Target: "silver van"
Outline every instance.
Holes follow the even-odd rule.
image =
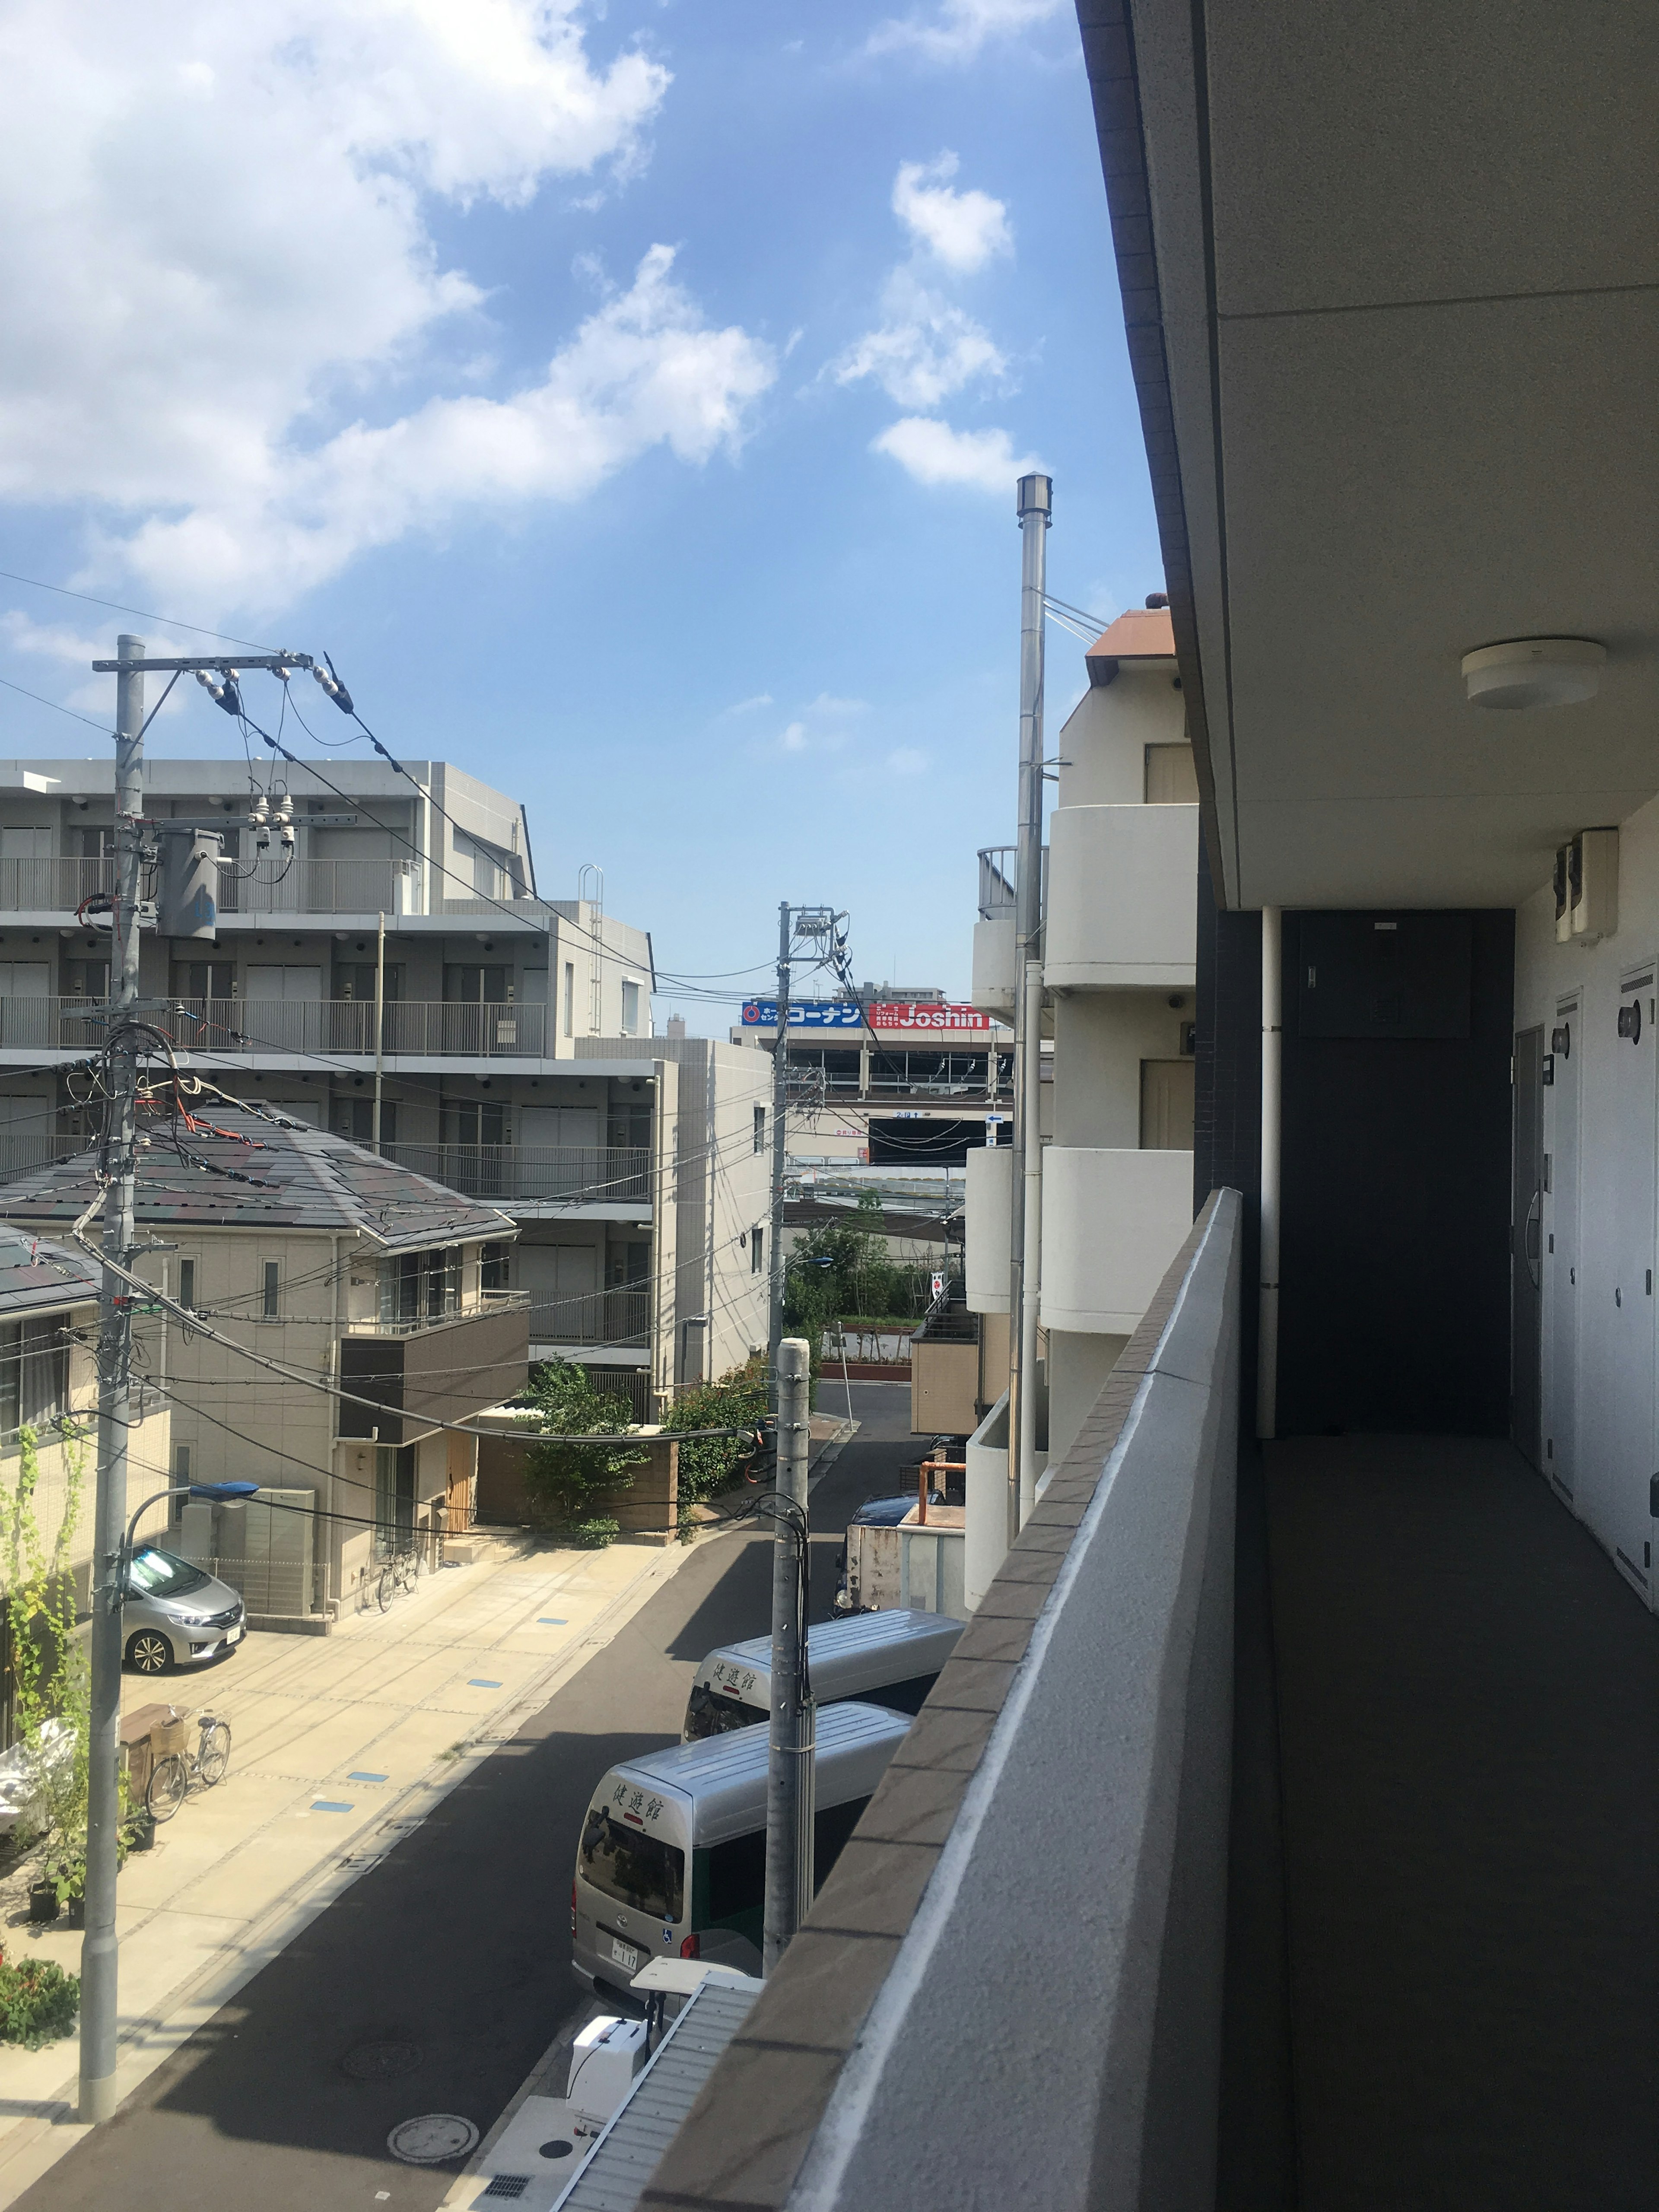
[[[200,1663],[234,1649],[243,1638],[246,1625],[245,1604],[238,1593],[199,1566],[150,1544],[140,1543],[129,1559],[123,1607],[124,1659],[137,1673],[157,1675],[173,1667]]]
[[[571,1898],[572,1968],[584,1985],[623,1990],[653,1956],[697,1958],[757,1974],[761,1971],[769,1729],[763,1724],[658,1752],[612,1767],[592,1796],[579,1841]],[[911,1724],[908,1716],[851,1701],[827,1707],[817,1717],[815,1873],[821,1884]]]
[[[914,1610],[888,1610],[811,1626],[807,1635],[812,1693],[820,1707],[849,1698],[865,1698],[895,1711],[916,1713],[966,1626],[949,1616]],[[688,1743],[769,1719],[771,1642],[768,1636],[721,1647],[708,1655],[699,1667],[690,1693],[681,1739]]]

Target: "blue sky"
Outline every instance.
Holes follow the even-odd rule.
[[[1050,588],[1106,617],[1163,583],[1074,15],[1056,0],[920,0],[915,10],[787,0],[626,0],[599,11],[559,0],[252,0],[61,8],[15,0],[0,14],[0,190],[8,204],[0,287],[31,305],[0,337],[0,567],[257,639],[333,653],[367,717],[395,751],[451,757],[528,802],[543,890],[568,896],[583,860],[602,863],[610,908],[651,929],[663,969],[706,975],[766,959],[781,896],[847,908],[858,974],[965,989],[977,846],[1012,837],[1019,549],[1012,479],[1028,456],[1056,477]],[[84,665],[122,618],[0,582],[0,675],[101,721],[108,708]],[[0,690],[0,754],[77,754],[100,748],[96,731]],[[151,732],[157,751],[222,754],[228,726],[196,687]],[[1081,646],[1050,628],[1050,732],[1082,686]],[[658,1006],[718,1034],[721,1010],[665,991]]]

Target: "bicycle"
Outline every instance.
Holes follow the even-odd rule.
[[[384,1613],[399,1589],[411,1594],[416,1587],[423,1563],[419,1547],[412,1547],[400,1552],[386,1561],[382,1568],[377,1587],[377,1601],[380,1610]]]
[[[198,1741],[195,1750],[166,1754],[155,1763],[145,1790],[145,1809],[158,1824],[173,1817],[196,1782],[204,1788],[215,1787],[224,1778],[228,1768],[231,1739],[228,1725],[207,1711],[198,1715]]]

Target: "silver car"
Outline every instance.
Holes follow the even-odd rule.
[[[192,1665],[229,1652],[245,1635],[245,1604],[235,1591],[200,1567],[150,1544],[136,1548],[130,1563],[123,1611],[125,1662],[141,1674],[160,1674],[172,1667]]]

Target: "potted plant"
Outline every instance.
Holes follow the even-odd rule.
[[[84,1926],[86,1866],[84,1849],[66,1846],[48,1860],[45,1871],[46,1878],[52,1884],[59,1909],[66,1912],[70,1928]]]
[[[153,1849],[155,1842],[156,1825],[155,1820],[147,1808],[139,1808],[123,1826],[121,1833],[124,1850],[143,1852]]]
[[[56,1881],[44,1875],[32,1884],[28,1893],[30,1922],[36,1923],[51,1923],[58,1918],[61,1910]]]

